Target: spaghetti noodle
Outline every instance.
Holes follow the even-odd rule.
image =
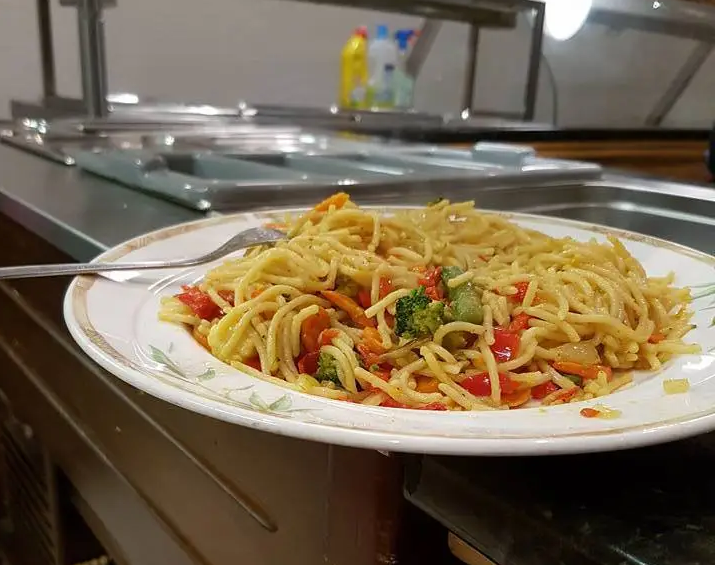
[[[699,352],[699,347],[682,342],[690,328],[690,290],[673,287],[674,276],[648,277],[638,262],[614,236],[605,243],[557,239],[513,224],[503,217],[477,212],[471,202],[453,203],[442,200],[425,208],[384,215],[372,209],[360,209],[343,193],[334,195],[303,215],[285,218],[286,241],[256,248],[208,272],[198,286],[184,288],[182,294],[162,300],[160,319],[189,326],[196,340],[221,360],[255,377],[268,379],[303,392],[367,405],[432,410],[482,410],[511,409],[533,404],[532,399],[547,405],[581,401],[606,395],[632,382],[633,369],[657,370],[674,355]]]

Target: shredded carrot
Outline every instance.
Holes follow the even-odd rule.
[[[317,212],[327,212],[331,207],[335,207],[335,209],[340,209],[348,202],[350,198],[348,194],[340,192],[342,193],[337,193],[329,197],[315,206],[314,210]]]
[[[580,411],[580,415],[587,418],[595,418],[599,416],[600,416],[600,411],[597,410],[592,408],[584,408]]]
[[[373,327],[367,327],[363,330],[362,337],[362,341],[369,350],[370,351],[378,355],[385,353],[385,349],[382,344],[382,338],[378,330]]]
[[[268,224],[264,224],[264,227],[268,229],[274,229],[280,231],[287,231],[289,227],[285,225],[287,224],[281,223],[266,223]]]
[[[364,328],[375,326],[375,321],[365,315],[365,311],[351,298],[336,291],[321,291],[321,294],[336,307],[346,312],[352,321]]]
[[[252,291],[250,296],[251,298],[252,299],[258,297],[265,289],[262,287],[258,287]]]
[[[327,345],[331,345],[333,340],[340,335],[340,331],[334,328],[329,328],[322,331],[319,336],[318,341],[320,347]]]
[[[560,402],[566,403],[572,399],[580,389],[579,387],[575,387],[568,389],[563,389],[554,395],[552,403],[553,404]]]
[[[605,373],[609,380],[612,378],[613,372],[611,367],[600,365],[585,366],[581,364],[572,362],[555,362],[552,367],[560,372],[581,377],[587,380],[596,380],[601,372]]]
[[[532,398],[530,389],[524,389],[508,394],[502,394],[502,402],[507,405],[511,408],[515,408],[523,405],[527,403]]]
[[[665,340],[666,338],[665,334],[659,333],[655,333],[650,336],[648,341],[653,344],[657,344]]]
[[[379,364],[380,360],[379,355],[374,353],[363,343],[357,343],[355,346],[365,366],[369,367],[376,364]]]
[[[307,318],[303,321],[301,328],[301,342],[306,352],[309,353],[317,350],[320,346],[319,339],[322,332],[330,327],[331,320],[329,315],[324,308],[319,308],[318,313]]]
[[[432,377],[418,376],[416,380],[416,390],[421,393],[434,393],[439,392],[439,381]]]

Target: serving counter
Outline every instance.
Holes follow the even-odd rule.
[[[39,279],[0,283],[0,382],[8,517],[3,534],[13,562],[70,564],[71,547],[63,505],[75,507],[114,562],[130,565],[232,564],[361,565],[380,563],[455,563],[446,545],[449,529],[499,565],[620,565],[627,562],[654,565],[692,565],[715,562],[714,514],[715,482],[707,471],[713,466],[713,436],[628,453],[540,459],[459,459],[393,455],[295,440],[211,420],[150,397],[122,383],[89,360],[72,341],[64,326],[61,308],[66,279]],[[6,146],[0,148],[0,265],[88,260],[104,249],[143,232],[202,217],[200,213]],[[474,198],[488,208],[518,209],[594,221],[675,239],[708,252],[715,252],[715,189],[608,175],[600,180],[573,185],[475,190]],[[396,197],[414,202],[416,198],[407,190]]]

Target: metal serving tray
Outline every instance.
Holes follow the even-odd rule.
[[[178,151],[116,150],[75,151],[70,154],[80,168],[143,191],[152,192],[199,210],[227,210],[241,207],[247,199],[268,194],[278,204],[328,194],[342,187],[351,187],[351,193],[378,194],[383,192],[432,194],[446,183],[477,187],[506,186],[529,186],[580,181],[598,178],[602,169],[594,164],[539,158],[531,148],[480,142],[470,150],[452,150],[420,145],[381,145],[328,139],[328,143],[305,144],[290,151],[279,148],[265,152],[239,150],[228,141],[217,151],[196,151],[183,153]]]

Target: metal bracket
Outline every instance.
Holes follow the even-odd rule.
[[[67,7],[77,7],[81,4],[81,0],[59,0],[60,6]],[[100,5],[103,9],[112,8],[117,6],[117,0],[99,0]]]
[[[653,127],[661,126],[667,116],[678,101],[709,57],[715,47],[715,44],[709,43],[699,43],[692,52],[666,91],[656,104],[646,119],[646,125]]]

